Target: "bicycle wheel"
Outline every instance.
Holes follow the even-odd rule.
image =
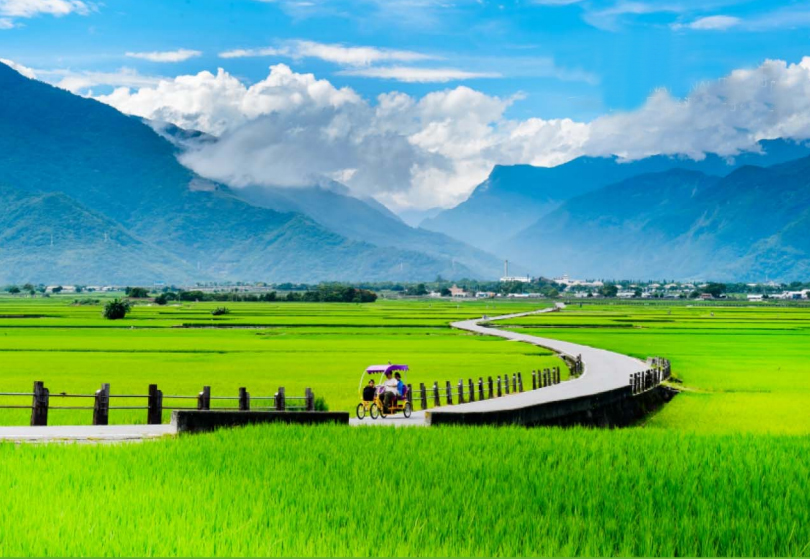
[[[357,405],[356,412],[357,418],[360,420],[364,419],[366,410],[364,404],[361,403]]]

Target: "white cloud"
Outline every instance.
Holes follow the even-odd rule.
[[[443,83],[462,80],[486,78],[500,78],[501,74],[493,72],[474,72],[451,68],[430,68],[412,67],[393,66],[389,67],[375,67],[345,70],[337,72],[341,75],[345,75],[387,79],[411,83]]]
[[[0,18],[0,30],[5,30],[14,28],[16,26],[12,20],[8,18]]]
[[[28,18],[43,14],[51,15],[59,17],[73,13],[84,15],[88,14],[90,10],[88,4],[79,0],[0,0],[0,15],[4,16]]]
[[[622,0],[608,7],[599,9],[588,8],[583,16],[584,21],[597,28],[609,31],[616,31],[620,29],[624,20],[628,16],[634,16],[663,13],[680,13],[684,9],[682,5],[669,3],[629,0]]]
[[[687,24],[683,24],[677,23],[672,25],[672,29],[681,29],[685,28],[695,30],[725,30],[739,25],[742,21],[740,18],[722,15],[716,15],[712,16],[708,16],[697,19]]]
[[[410,62],[434,59],[435,56],[417,52],[405,50],[387,49],[368,46],[349,46],[338,44],[328,44],[302,40],[289,41],[280,47],[267,47],[248,49],[236,49],[223,52],[218,55],[222,58],[258,57],[267,56],[282,56],[295,59],[308,58],[315,58],[340,65],[360,67],[382,62]]]
[[[22,75],[31,79],[36,79],[37,77],[36,72],[32,69],[21,64],[19,64],[11,60],[0,58],[0,62],[10,67],[15,70]]]
[[[557,165],[581,155],[614,155],[631,160],[657,154],[679,154],[698,159],[710,152],[729,157],[754,148],[760,139],[782,138],[810,139],[810,56],[795,64],[768,60],[757,68],[738,70],[721,79],[701,85],[685,99],[673,98],[667,91],[656,91],[638,110],[606,115],[589,122],[535,118],[516,120],[505,117],[507,108],[522,97],[494,97],[464,86],[435,91],[420,98],[397,92],[384,93],[370,102],[349,88],[339,88],[310,74],[297,74],[285,65],[274,65],[264,80],[247,86],[223,70],[167,79],[137,89],[121,88],[98,99],[130,113],[216,134],[220,141],[184,155],[183,162],[203,175],[238,186],[250,183],[294,186],[316,182],[321,176],[342,177],[354,192],[399,207],[449,206],[459,202],[488,174],[493,164]]]
[[[286,57],[287,53],[281,49],[277,49],[272,47],[264,47],[266,48],[246,49],[235,49],[226,51],[219,53],[219,57],[225,59],[251,57],[259,57],[283,55]]]
[[[126,52],[127,57],[147,60],[153,62],[167,63],[184,61],[192,58],[201,56],[203,52],[196,50],[182,49],[171,51],[137,52]]]

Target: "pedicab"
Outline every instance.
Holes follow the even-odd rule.
[[[361,401],[356,408],[357,419],[363,420],[368,413],[372,419],[383,418],[401,412],[405,418],[410,418],[412,411],[412,405],[409,399],[406,376],[409,369],[407,365],[389,364],[383,365],[370,365],[361,375],[358,389]],[[402,381],[405,385],[404,394],[397,396],[386,410],[383,401],[385,375],[389,372],[401,372]],[[368,384],[369,380],[376,380],[376,384],[372,389]],[[379,377],[374,379],[375,375]]]

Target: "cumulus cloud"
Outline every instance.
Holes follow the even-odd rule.
[[[494,164],[556,165],[582,155],[608,156],[635,159],[657,154],[681,155],[699,159],[709,152],[730,157],[756,148],[758,140],[779,138],[810,139],[810,57],[796,64],[772,59],[755,68],[735,71],[721,79],[698,86],[688,97],[680,99],[663,90],[654,92],[637,110],[602,116],[590,122],[535,118],[520,120],[507,118],[507,109],[522,97],[496,97],[462,85],[416,97],[398,92],[386,93],[368,101],[349,88],[339,88],[310,74],[299,74],[282,64],[272,66],[266,79],[248,86],[223,70],[160,80],[155,84],[136,88],[119,88],[109,95],[96,97],[123,111],[215,134],[220,140],[183,155],[183,162],[200,174],[238,186],[252,183],[293,186],[312,184],[324,177],[341,178],[357,195],[372,196],[389,205],[403,207],[449,206],[462,200],[488,174]]]
[[[201,56],[202,52],[197,50],[181,49],[171,51],[136,52],[127,52],[125,56],[132,58],[148,60],[152,62],[167,63],[184,61],[192,58]]]
[[[31,79],[36,79],[37,77],[36,72],[32,69],[21,64],[19,64],[11,60],[0,58],[0,62],[10,67],[15,70],[22,75]]]
[[[225,59],[253,57],[259,57],[283,55],[287,54],[285,50],[271,47],[263,47],[265,48],[245,49],[236,49],[220,52],[218,57]]]
[[[15,27],[14,21],[8,18],[0,18],[0,30],[2,30],[11,29]]]

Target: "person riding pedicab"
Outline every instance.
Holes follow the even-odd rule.
[[[397,382],[397,389],[399,398],[404,398],[406,394],[407,388],[403,381],[399,372],[394,372],[394,376]]]
[[[368,383],[368,384],[363,390],[363,400],[366,402],[372,402],[374,399],[376,391],[375,381],[372,378]]]
[[[388,370],[385,373],[385,380],[382,385],[383,387],[383,391],[381,395],[383,406],[383,411],[388,414],[392,403],[395,403],[396,399],[399,395],[398,382],[392,375],[392,371]]]

